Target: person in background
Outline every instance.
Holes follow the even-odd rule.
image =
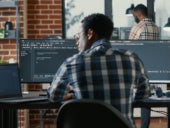
[[[142,4],[139,4],[134,8],[133,13],[134,19],[137,24],[133,26],[130,32],[129,39],[132,40],[136,40],[134,39],[138,40],[140,39],[143,40],[156,40],[160,38],[159,28],[158,27],[152,20],[153,19],[148,18],[148,11],[146,6]]]
[[[148,10],[146,6],[142,4],[139,4],[135,7],[134,8],[133,13],[134,19],[137,24],[134,26],[132,28],[130,32],[129,39],[132,40],[156,40],[160,39],[160,34],[158,26],[151,20],[153,19],[149,19],[148,16]],[[142,108],[141,109],[141,128],[149,128],[150,120],[150,109]]]
[[[106,102],[110,104],[119,110],[123,115],[135,128],[136,126],[132,114],[133,90],[134,87],[136,90],[136,94],[135,99],[144,99],[150,97],[150,89],[148,77],[145,71],[143,63],[139,57],[134,53],[127,50],[120,50],[112,47],[110,40],[112,34],[113,28],[113,23],[108,17],[103,14],[97,13],[92,14],[87,16],[81,21],[80,25],[80,29],[74,38],[78,46],[79,53],[76,54],[70,57],[65,60],[57,71],[47,93],[50,101],[52,102],[60,100],[66,100],[71,98],[69,97],[73,97],[77,99],[93,99],[100,100]],[[75,93],[69,93],[70,91]]]

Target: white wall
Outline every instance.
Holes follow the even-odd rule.
[[[134,20],[133,16],[127,16],[125,15],[126,9],[130,7],[133,2],[134,6],[136,6],[136,5],[141,3],[145,5],[147,5],[146,0],[113,0],[112,3],[113,11],[112,9],[113,15],[113,19],[115,28],[116,27],[132,27],[134,24],[135,23]]]
[[[155,11],[156,15],[155,13],[156,20],[155,20],[157,25],[161,27],[162,28],[163,28],[166,23],[167,23],[168,19],[169,16],[170,18],[170,0],[155,0]],[[161,29],[162,31],[162,39],[170,39],[170,32],[164,31],[165,30]]]

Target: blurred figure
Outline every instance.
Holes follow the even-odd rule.
[[[130,32],[129,39],[132,40],[156,40],[160,38],[160,34],[158,26],[152,21],[152,19],[147,18],[148,14],[148,11],[146,6],[142,4],[140,4],[136,6],[133,11],[133,15],[136,23],[138,23],[134,26],[133,26]]]

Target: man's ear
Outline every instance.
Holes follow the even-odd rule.
[[[92,39],[94,35],[94,31],[92,29],[88,29],[87,34],[87,38],[88,40]]]

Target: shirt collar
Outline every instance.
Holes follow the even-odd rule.
[[[99,40],[98,40],[92,44],[91,48],[97,47],[98,46],[107,42],[108,44],[108,40],[104,38]]]
[[[149,18],[145,18],[140,21],[147,21],[151,22],[152,20]]]

